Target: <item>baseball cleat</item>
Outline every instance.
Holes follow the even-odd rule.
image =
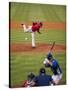
[[[25,24],[20,24],[23,26]]]
[[[36,46],[32,46],[32,48],[36,48]]]

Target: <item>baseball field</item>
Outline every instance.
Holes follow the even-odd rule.
[[[55,45],[53,51],[53,55],[58,61],[61,67],[63,72],[63,76],[61,81],[60,84],[61,85],[66,84],[66,6],[54,5],[40,4],[22,3],[16,3],[12,2],[11,4],[10,2],[10,9],[9,7],[10,13],[10,45],[10,58],[9,60],[10,64],[9,68],[10,66],[10,86],[13,87],[20,87],[22,85],[23,81],[27,79],[27,76],[29,72],[33,72],[36,75],[38,75],[39,71],[40,68],[45,66],[43,64],[44,58],[49,51],[54,41],[55,41]],[[36,48],[33,49],[31,46],[31,34],[29,33],[24,33],[23,29],[20,24],[23,23],[28,24],[26,25],[31,25],[33,21],[42,21],[43,23],[43,27],[41,29],[41,34],[36,33],[35,37],[36,41]],[[46,68],[47,74],[53,75],[50,69]],[[28,39],[25,39],[26,38]]]

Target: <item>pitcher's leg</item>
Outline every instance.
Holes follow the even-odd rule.
[[[32,39],[32,47],[36,47],[35,42],[35,33],[33,32],[31,33]]]
[[[23,26],[24,32],[28,32],[28,28],[27,30],[25,23]]]
[[[28,26],[28,27],[24,24],[23,26],[24,32],[28,32],[32,33],[32,26]]]

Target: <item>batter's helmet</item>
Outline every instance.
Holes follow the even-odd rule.
[[[53,57],[51,53],[48,53],[47,55],[47,59],[50,60],[51,60],[52,56]]]

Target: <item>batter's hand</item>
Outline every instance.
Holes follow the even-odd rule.
[[[49,64],[49,61],[46,57],[45,60],[44,59],[43,64]]]

